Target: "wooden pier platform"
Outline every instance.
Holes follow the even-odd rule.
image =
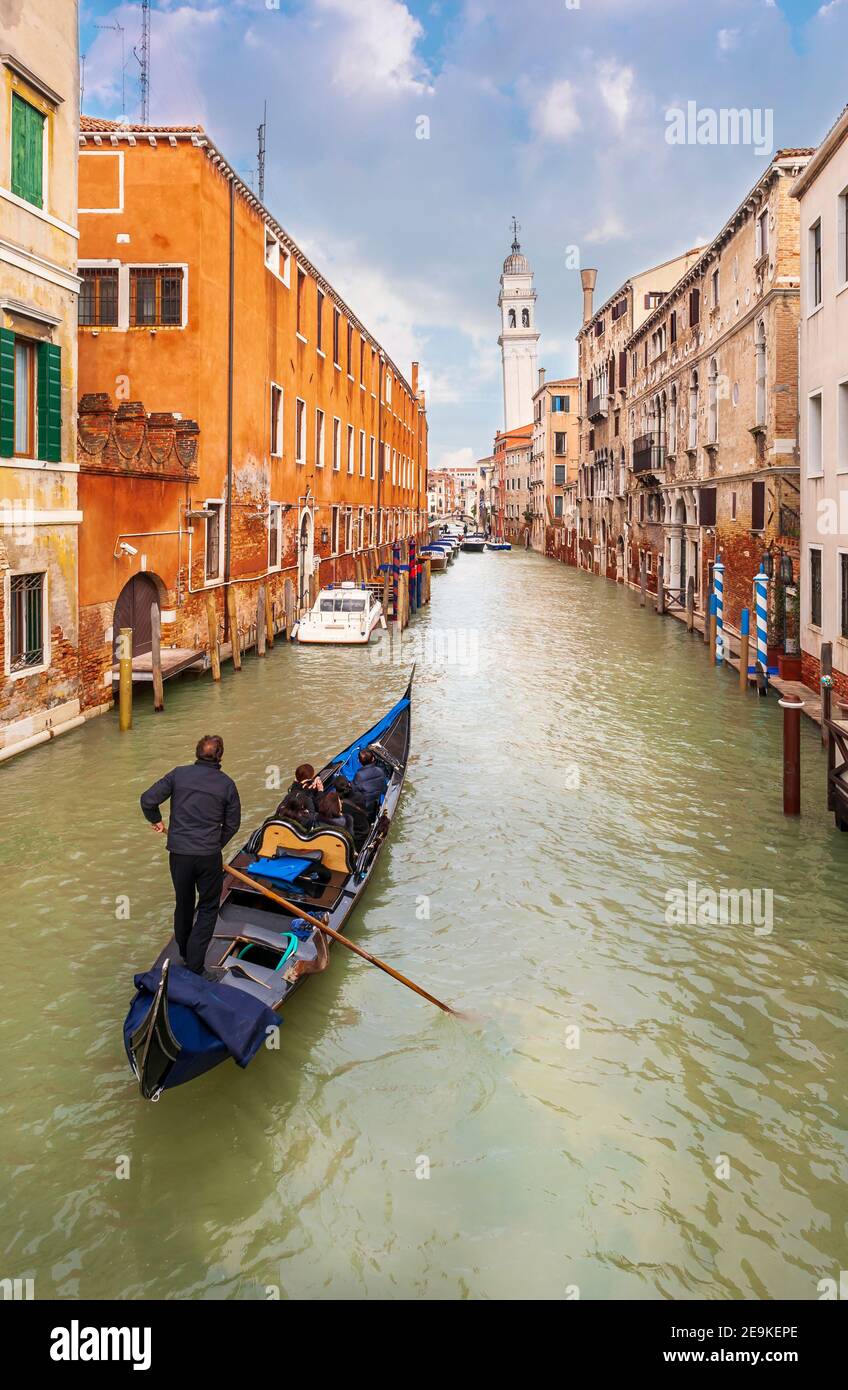
[[[207,662],[207,655],[206,651],[181,648],[162,648],[161,655],[162,677],[164,681],[191,668],[205,669]],[[152,683],[153,677],[151,652],[132,657],[132,683]],[[119,669],[117,663],[112,667],[112,679],[113,687],[117,687],[119,678]]]

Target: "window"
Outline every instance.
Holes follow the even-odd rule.
[[[820,219],[810,228],[809,239],[810,273],[810,293],[811,305],[814,310],[822,303],[822,231]]]
[[[732,491],[730,501],[730,519],[734,522],[737,518],[737,493]]]
[[[810,602],[810,621],[813,626],[821,627],[822,613],[822,553],[820,548],[811,547],[809,552]]]
[[[333,460],[332,465],[334,473],[340,471],[341,443],[341,424],[340,419],[334,417],[333,424]]]
[[[265,243],[264,258],[266,267],[288,286],[289,282],[290,262],[289,254],[269,229],[265,227]]]
[[[78,309],[78,322],[80,326],[118,326],[118,269],[82,267],[79,272],[82,281]]]
[[[14,338],[14,452],[15,456],[34,457],[36,445],[36,344],[22,338]]]
[[[316,338],[316,345],[319,352],[323,352],[323,319],[324,295],[320,288],[317,288],[317,315]]]
[[[385,380],[385,400],[390,406],[392,402],[392,393],[393,377],[391,371],[387,370]]]
[[[838,384],[837,393],[837,457],[836,468],[839,473],[848,473],[848,381],[844,381]]]
[[[768,255],[769,249],[769,230],[768,209],[764,209],[759,215],[756,222],[756,241],[755,258],[758,260]]]
[[[360,429],[359,438],[359,476],[363,479],[366,475],[366,435],[364,431]]]
[[[0,327],[0,457],[20,456],[58,462],[62,456],[61,348],[49,342],[35,342]]]
[[[718,268],[712,273],[711,280],[711,303],[713,309],[718,308],[720,300],[720,274]]]
[[[566,466],[558,463],[554,468],[554,482],[556,486],[564,486],[566,483]]]
[[[306,278],[305,272],[298,268],[297,275],[296,316],[296,331],[299,336],[305,340],[304,327],[305,329],[305,319],[304,317],[305,307],[304,303]]]
[[[335,366],[340,366],[340,322],[341,316],[338,309],[334,309],[333,346],[333,358]]]
[[[567,435],[563,432],[555,432],[554,437],[554,451],[557,456],[565,456],[567,452]]]
[[[718,426],[718,371],[716,358],[710,360],[708,379],[709,394],[708,409],[708,444],[717,444]]]
[[[659,307],[665,297],[665,292],[654,291],[646,293],[644,301],[644,306],[646,310],[652,310]]]
[[[316,408],[315,452],[315,466],[319,468],[324,468],[325,412]]]
[[[354,456],[355,432],[353,425],[348,425],[347,430],[347,471],[348,475],[353,475],[355,463]]]
[[[678,329],[677,311],[675,310],[670,314],[669,321],[669,340],[671,344],[677,343]]]
[[[556,395],[552,397],[551,408],[553,413],[570,413],[570,396]]]
[[[848,553],[840,551],[839,558],[840,580],[840,635],[848,640]]]
[[[219,501],[207,501],[204,508],[210,513],[205,519],[205,575],[207,582],[213,582],[219,580],[222,574],[222,549],[221,544],[222,530],[221,526],[223,509],[223,503]]]
[[[360,337],[360,384],[364,389],[365,383],[365,358],[366,346],[365,337]]]
[[[353,325],[348,322],[347,331],[347,366],[348,374],[353,380],[353,338],[354,334]]]
[[[755,335],[755,371],[756,383],[755,422],[756,426],[764,426],[766,422],[766,347],[765,324],[761,320],[756,326]]]
[[[339,548],[339,507],[334,505],[331,509],[331,553],[334,555],[338,554]]]
[[[281,457],[283,453],[283,389],[277,384],[272,382],[270,388],[270,451],[272,456]]]
[[[281,568],[282,536],[282,508],[280,503],[271,503],[269,515],[269,537],[268,568],[274,570]]]
[[[688,447],[690,451],[697,448],[698,428],[699,386],[698,371],[693,371],[690,382],[689,399],[689,418]]]
[[[820,476],[823,471],[822,436],[822,394],[818,393],[809,397],[808,404],[807,472],[807,476]]]
[[[765,481],[754,481],[752,485],[752,516],[751,529],[755,532],[762,532],[765,528]]]
[[[146,267],[130,267],[130,325],[139,327],[182,326],[183,270],[179,267]]]
[[[305,416],[306,406],[303,400],[297,398],[296,403],[295,461],[299,464],[305,464],[306,460],[305,453]]]
[[[44,630],[45,574],[37,573],[11,575],[10,581],[10,646],[9,650],[10,674],[45,665]]]
[[[691,327],[697,326],[700,321],[700,291],[697,287],[691,290],[689,298],[689,323]]]
[[[375,439],[373,435],[370,438],[370,460],[369,475],[371,480],[375,480]]]
[[[11,187],[14,194],[39,208],[43,207],[44,137],[45,116],[35,107],[20,97],[17,93],[12,93]]]

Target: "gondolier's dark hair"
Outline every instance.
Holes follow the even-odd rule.
[[[315,775],[315,769],[311,764],[305,763],[298,766],[295,771],[295,781],[302,782],[314,779]]]
[[[204,761],[221,762],[224,751],[224,741],[220,735],[204,735],[198,742],[196,746],[196,759]]]

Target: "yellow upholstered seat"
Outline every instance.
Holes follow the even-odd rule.
[[[331,872],[352,873],[354,866],[354,849],[352,841],[345,831],[327,827],[320,827],[310,832],[286,820],[276,819],[265,823],[257,853],[258,857],[273,858],[279,848],[297,854],[298,850],[321,851],[321,866]]]

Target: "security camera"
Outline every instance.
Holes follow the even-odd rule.
[[[129,543],[125,541],[121,541],[118,548],[119,553],[128,557],[133,557],[138,554],[138,550]]]

